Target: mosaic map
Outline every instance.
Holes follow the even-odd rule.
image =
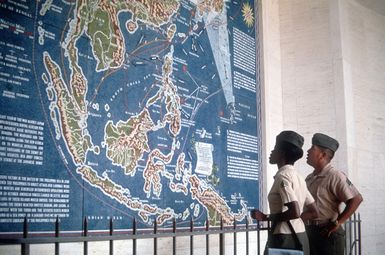
[[[253,1],[188,0],[146,0],[130,1],[108,0],[16,1],[4,0],[0,4],[0,232],[21,231],[23,218],[27,216],[34,230],[48,230],[58,216],[63,230],[81,230],[83,217],[88,218],[90,229],[105,229],[107,220],[112,218],[118,227],[126,229],[136,219],[142,227],[155,225],[166,226],[174,219],[180,223],[193,221],[203,225],[207,219],[214,226],[222,219],[225,224],[245,221],[249,210],[259,205],[260,136],[259,125],[259,84],[257,56],[256,18]]]

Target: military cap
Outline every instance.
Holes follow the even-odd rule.
[[[338,141],[333,138],[321,133],[315,133],[313,136],[312,140],[312,144],[318,146],[332,150],[334,152],[338,149],[339,145]]]
[[[301,149],[304,143],[304,139],[302,136],[295,132],[290,130],[284,130],[286,131],[282,131],[276,138],[276,143],[277,145],[283,142],[286,142],[291,144]]]

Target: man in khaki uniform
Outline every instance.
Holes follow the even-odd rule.
[[[355,211],[363,200],[361,195],[344,173],[335,169],[330,163],[339,145],[338,141],[324,134],[316,133],[312,139],[312,146],[308,151],[307,162],[310,166],[314,167],[314,171],[305,179],[308,189],[314,198],[319,211],[319,217],[315,220],[308,220],[306,230],[309,239],[310,255],[343,255],[345,247],[345,231],[341,226]],[[339,207],[341,203],[345,203],[345,208],[340,212]],[[301,218],[307,220],[305,216]]]

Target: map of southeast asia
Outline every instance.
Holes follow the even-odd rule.
[[[221,220],[226,224],[246,221],[250,208],[259,207],[260,140],[259,83],[257,57],[257,19],[253,1],[188,0],[142,0],[132,1],[92,0],[62,1],[44,0],[40,1],[3,1],[0,5],[0,159],[0,232],[18,231],[25,216],[34,224],[31,228],[36,231],[45,230],[59,217],[64,230],[81,230],[83,217],[88,218],[90,229],[103,229],[110,218],[118,228],[127,228],[135,218],[142,228],[156,225],[168,227],[174,219],[180,224],[192,221],[202,225],[207,220],[213,225],[218,225]]]

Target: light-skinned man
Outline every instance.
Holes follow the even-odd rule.
[[[361,195],[345,174],[341,171],[334,168],[330,162],[339,146],[338,141],[328,135],[317,133],[312,137],[312,145],[307,154],[307,163],[315,169],[305,180],[308,188],[315,200],[319,211],[319,215],[317,219],[308,221],[305,212],[301,217],[307,223],[306,230],[309,237],[310,255],[343,255],[345,247],[345,231],[341,226],[356,210],[363,200]],[[340,210],[340,204],[345,204],[344,208]]]

